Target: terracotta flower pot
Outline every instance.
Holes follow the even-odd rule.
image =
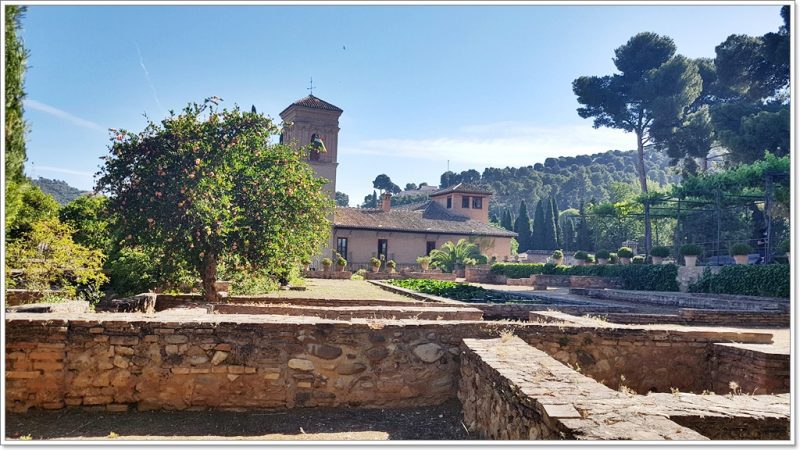
[[[684,255],[685,266],[688,267],[694,267],[696,266],[697,256],[695,255]]]
[[[429,266],[428,262],[423,264],[420,264],[421,268],[421,269],[423,272],[428,270]]]
[[[563,261],[563,258],[557,258],[559,259],[554,259],[553,261],[555,265],[562,265]]]
[[[378,272],[379,270],[379,266],[373,266],[375,265],[371,266],[371,272]]]
[[[630,264],[631,262],[631,258],[623,257],[619,257],[620,263],[623,264]]]
[[[748,255],[733,255],[734,259],[737,265],[744,265],[748,263]]]

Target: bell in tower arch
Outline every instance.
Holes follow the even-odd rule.
[[[310,159],[313,161],[318,161],[320,158],[320,154],[327,152],[325,145],[321,138],[315,133],[311,136],[311,144]]]

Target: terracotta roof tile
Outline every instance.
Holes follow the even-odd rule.
[[[291,105],[285,109],[280,113],[282,115],[287,110],[293,106],[301,106],[309,108],[327,110],[332,111],[343,112],[343,110],[338,107],[319,98],[312,95],[306,97],[296,101]]]
[[[364,208],[354,208],[336,207],[334,215],[334,226],[340,228],[438,233],[503,237],[516,237],[516,233],[461,216],[452,215],[444,208],[436,202],[430,201],[425,204],[406,205],[414,208],[395,208],[387,212],[380,209]]]
[[[431,197],[436,196],[452,193],[466,193],[487,195],[491,195],[494,193],[492,191],[482,187],[475,185],[464,183],[458,183],[458,184],[445,188],[430,194]]]

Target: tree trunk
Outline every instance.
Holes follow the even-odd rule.
[[[636,135],[637,139],[637,168],[639,180],[642,192],[645,196],[648,192],[647,185],[646,170],[644,160],[643,132],[637,131]],[[645,254],[649,254],[651,247],[652,238],[651,237],[652,232],[651,228],[650,211],[649,201],[644,203],[644,222]]]
[[[217,255],[212,252],[208,252],[203,258],[202,267],[202,282],[204,293],[204,300],[210,302],[214,302],[218,300],[218,295],[215,284],[217,280],[217,268],[218,262]]]

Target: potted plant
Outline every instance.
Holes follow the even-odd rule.
[[[321,261],[323,268],[323,269],[325,272],[329,272],[332,265],[332,260],[329,258],[323,258]]]
[[[730,252],[734,258],[737,264],[747,264],[748,260],[748,255],[751,253],[752,249],[750,246],[745,243],[737,243],[731,247]]]
[[[702,248],[695,244],[686,244],[680,247],[680,252],[684,259],[685,265],[688,267],[694,267],[696,264],[697,258],[702,252]]]
[[[642,255],[636,255],[631,259],[631,263],[634,264],[644,264],[645,262],[645,257]]]
[[[576,265],[580,266],[585,265],[588,258],[588,253],[584,251],[576,251],[573,256],[573,257],[576,261]]]
[[[312,262],[310,258],[306,257],[304,257],[303,259],[302,257],[301,263],[305,271],[309,271],[311,263]]]
[[[633,250],[628,247],[622,247],[616,252],[620,260],[621,264],[631,264],[631,259],[634,255]]]
[[[381,266],[381,260],[373,256],[370,260],[371,271],[374,272],[378,272]]]
[[[556,265],[561,265],[563,262],[564,255],[562,250],[558,249],[553,252],[552,257],[553,263]]]
[[[388,269],[390,273],[395,273],[396,264],[393,260],[389,260],[386,264],[386,266]]]
[[[347,264],[347,260],[343,257],[339,255],[336,262],[338,271],[342,272],[344,271]]]
[[[617,253],[612,252],[610,253],[609,254],[609,263],[612,264],[618,264],[619,262],[619,258],[617,254]]]
[[[663,259],[670,256],[670,249],[665,246],[656,246],[652,248],[651,253],[652,259],[652,263],[657,265],[663,263]]]
[[[591,265],[595,263],[596,262],[595,257],[595,256],[591,254],[587,254],[587,256],[585,262],[586,265]]]
[[[429,256],[421,256],[416,259],[417,263],[420,265],[422,272],[427,271],[430,265],[431,259]]]
[[[598,264],[603,265],[607,264],[610,258],[610,254],[608,251],[604,250],[598,250],[595,255],[597,259]]]

